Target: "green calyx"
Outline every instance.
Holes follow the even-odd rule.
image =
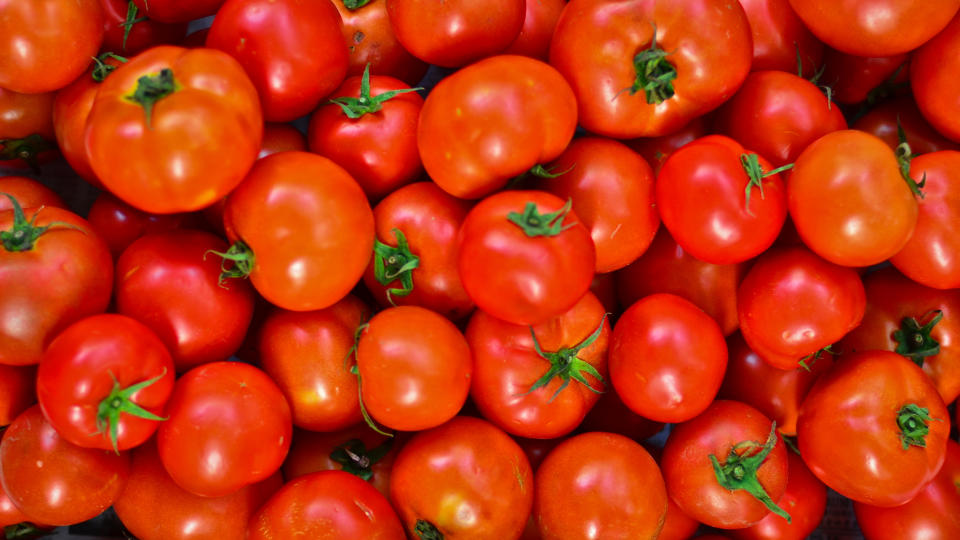
[[[757,471],[776,444],[777,440],[776,427],[776,422],[773,422],[770,433],[767,440],[762,446],[755,441],[745,441],[737,444],[732,447],[726,459],[725,463],[721,464],[715,455],[711,454],[709,458],[713,467],[717,481],[721,486],[731,491],[740,490],[745,490],[762,503],[772,512],[791,522],[791,516],[773,501],[760,483],[757,477]],[[748,449],[742,454],[737,452],[743,449]]]
[[[371,417],[364,404],[362,389],[362,377],[359,371],[358,362],[359,342],[364,332],[370,325],[364,320],[356,329],[354,333],[354,343],[348,351],[345,361],[345,367],[349,372],[357,377],[358,400],[361,413],[366,425],[379,434],[389,437],[393,437],[393,434],[380,428],[376,421]]]
[[[146,16],[137,18],[138,8],[134,2],[129,0],[126,16],[124,22],[120,23],[119,26],[123,27],[124,31],[122,43],[122,50],[126,52],[126,44],[133,25],[148,20]]]
[[[45,531],[30,523],[24,522],[3,527],[3,532],[5,540],[30,540],[49,535],[51,531]]]
[[[917,182],[909,175],[911,162],[914,156],[910,147],[906,139],[906,135],[903,129],[898,115],[897,120],[897,130],[899,143],[895,150],[895,152],[900,170],[901,176],[905,181],[913,194],[921,199],[925,196],[921,189],[925,186],[926,178],[925,172],[919,182]]]
[[[754,215],[750,208],[750,203],[752,188],[755,187],[759,189],[761,199],[764,199],[763,186],[763,179],[773,175],[793,168],[794,164],[788,164],[767,172],[763,171],[757,154],[751,154],[743,153],[740,157],[741,164],[749,179],[745,189],[745,209],[748,214]]]
[[[157,102],[178,90],[179,86],[174,77],[172,69],[168,68],[164,68],[158,74],[146,75],[140,77],[137,82],[137,87],[133,93],[124,98],[143,107],[145,113],[147,129],[151,129],[152,112]]]
[[[351,11],[355,11],[366,5],[370,3],[371,0],[342,0],[344,7]]]
[[[564,219],[572,208],[572,199],[568,199],[564,206],[552,213],[540,214],[535,202],[527,202],[524,209],[523,213],[513,212],[508,212],[507,219],[522,229],[528,237],[544,236],[548,237],[555,236],[575,225],[575,223],[563,224]]]
[[[598,327],[590,335],[577,345],[571,348],[563,348],[555,352],[544,352],[539,343],[533,328],[529,327],[537,355],[550,362],[551,366],[547,372],[542,376],[522,395],[526,395],[546,386],[554,379],[559,377],[562,383],[550,398],[549,402],[553,401],[569,384],[572,379],[582,384],[591,391],[598,394],[604,391],[593,388],[583,373],[590,375],[600,382],[601,386],[605,385],[604,379],[595,367],[577,356],[581,350],[591,345],[596,341],[603,329],[607,314],[605,313]]]
[[[402,288],[390,288],[386,290],[387,299],[392,305],[396,305],[392,296],[408,296],[413,290],[413,271],[420,265],[420,258],[411,252],[404,233],[395,227],[392,231],[397,241],[397,247],[390,246],[375,239],[374,252],[374,277],[381,285],[386,286],[399,278]]]
[[[807,372],[810,372],[812,367],[816,361],[822,358],[824,353],[836,354],[834,350],[832,349],[833,345],[829,345],[813,353],[807,355],[798,361],[798,365]]]
[[[900,430],[899,437],[901,441],[903,450],[907,450],[910,446],[925,447],[926,445],[925,437],[929,432],[929,422],[942,420],[929,417],[929,409],[920,407],[916,404],[910,403],[902,407],[897,413],[897,425]]]
[[[647,104],[660,104],[674,95],[673,80],[677,78],[676,68],[667,59],[669,53],[657,46],[656,37],[657,32],[654,24],[652,41],[649,48],[635,55],[633,62],[636,73],[635,81],[629,89],[632,96],[642,89],[645,93]]]
[[[371,95],[369,66],[369,62],[365,68],[361,80],[360,93],[360,97],[339,97],[329,100],[329,103],[338,105],[346,116],[352,119],[356,119],[360,118],[366,114],[378,112],[382,109],[383,103],[391,99],[400,94],[415,92],[423,88],[414,88],[388,91],[375,95]]]
[[[419,540],[444,540],[444,536],[437,527],[428,521],[422,519],[418,519],[415,525],[415,529],[414,530]]]
[[[219,256],[223,259],[221,263],[221,273],[219,277],[219,284],[222,288],[226,280],[230,278],[245,278],[249,276],[255,263],[255,255],[251,249],[242,241],[238,241],[230,246],[227,252],[221,252],[214,250],[208,250],[204,256],[210,253]]]
[[[118,67],[105,62],[109,57],[123,63],[128,62],[127,58],[108,52],[107,52],[93,58],[95,66],[91,74],[92,79],[96,82],[102,82],[108,76]]]
[[[37,159],[42,152],[48,151],[56,149],[56,145],[50,142],[42,136],[38,134],[32,134],[25,137],[16,139],[0,139],[0,161],[8,161],[16,159],[20,159],[27,163],[36,174],[40,172]]]
[[[808,80],[811,83],[819,88],[824,93],[827,100],[827,107],[829,111],[832,107],[832,102],[833,88],[828,85],[822,85],[818,83],[825,72],[826,64],[822,64],[812,75]],[[795,41],[794,45],[796,54],[797,72],[798,77],[803,78],[803,65],[800,53],[799,45]]]
[[[932,329],[943,319],[943,312],[939,310],[934,310],[923,316],[925,320],[931,313],[936,315],[922,326],[914,317],[905,317],[901,322],[900,328],[894,332],[893,337],[897,344],[895,352],[910,359],[919,366],[923,368],[924,358],[940,354],[940,343],[931,335]]]
[[[85,232],[73,224],[63,222],[53,222],[41,227],[36,226],[36,221],[43,207],[37,209],[28,222],[22,208],[16,198],[6,193],[0,193],[11,201],[13,207],[14,219],[11,229],[0,232],[0,241],[7,252],[20,252],[32,250],[37,240],[51,228],[65,228]]]
[[[166,375],[167,371],[165,367],[161,374],[153,378],[122,389],[119,382],[111,371],[110,375],[113,380],[113,387],[110,393],[99,403],[96,421],[98,431],[93,435],[100,435],[108,433],[114,451],[119,454],[118,445],[118,429],[121,414],[128,414],[136,417],[154,421],[162,421],[167,420],[144,409],[131,400],[131,396],[143,389],[153,385]]]
[[[390,437],[378,447],[368,450],[363,442],[358,439],[352,439],[337,447],[331,452],[330,457],[333,461],[340,464],[343,471],[354,475],[366,481],[370,481],[373,475],[372,466],[382,460],[392,448],[394,439]]]

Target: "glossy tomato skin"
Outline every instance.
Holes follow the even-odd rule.
[[[289,449],[292,431],[290,408],[279,388],[264,372],[252,366],[236,362],[214,362],[193,369],[178,379],[166,410],[168,418],[157,431],[157,447],[165,468],[177,485],[191,493],[207,497],[218,497],[231,494],[250,484],[264,480],[279,469]]]
[[[107,247],[86,221],[67,210],[51,207],[29,210],[25,217],[37,216],[35,225],[40,227],[62,221],[70,226],[53,226],[44,233],[29,251],[9,251],[0,244],[0,291],[0,320],[8,322],[0,333],[0,363],[11,365],[27,365],[39,363],[44,349],[59,331],[71,323],[84,317],[105,311],[110,299],[113,276],[113,265]],[[0,230],[11,230],[14,219],[14,210],[0,211]],[[17,325],[8,323],[23,320],[30,324]]]
[[[665,161],[674,151],[699,138],[707,135],[708,124],[704,117],[696,117],[683,127],[669,134],[656,137],[643,137],[626,141],[627,145],[639,153],[651,166],[656,175]]]
[[[556,234],[529,236],[521,226],[509,219],[510,214],[523,221],[521,214],[533,204],[540,216],[563,211],[564,202],[554,195],[539,191],[505,191],[486,198],[474,207],[463,222],[459,235],[458,267],[463,286],[479,308],[500,319],[516,324],[537,324],[566,311],[588,290],[595,269],[595,248],[589,232],[572,209],[555,220],[567,228]]]
[[[169,349],[179,373],[201,364],[226,360],[238,350],[250,324],[253,313],[255,294],[248,281],[230,280],[219,284],[220,262],[208,253],[212,250],[222,252],[228,248],[226,242],[210,233],[192,230],[181,230],[147,235],[132,243],[117,260],[116,272],[115,303],[117,312],[134,318],[152,329]]]
[[[40,162],[49,160],[55,153],[56,148],[52,118],[53,103],[56,94],[52,92],[31,94],[19,93],[0,87],[0,142],[0,167],[19,169],[35,166]]]
[[[799,361],[836,342],[859,324],[863,318],[866,302],[864,288],[856,271],[829,263],[802,247],[789,247],[772,249],[757,259],[738,289],[737,306],[741,332],[747,344],[772,366],[781,369],[796,369]]]
[[[224,52],[208,49],[188,49],[172,46],[158,46],[144,52],[117,69],[100,86],[87,122],[84,144],[94,173],[113,194],[139,209],[153,213],[171,213],[197,210],[213,203],[236,187],[250,168],[260,148],[263,120],[256,90],[238,62]],[[127,97],[138,87],[138,79],[146,75],[157,76],[164,69],[171,69],[176,89],[158,100],[151,109],[149,127],[145,108]],[[184,140],[193,142],[184,146]]]
[[[14,505],[3,489],[2,485],[0,485],[0,527],[4,527],[30,521],[28,517]]]
[[[307,141],[305,136],[297,128],[290,124],[278,123],[268,123],[264,125],[264,134],[258,158],[262,158],[272,154],[284,151],[307,151]]]
[[[36,402],[35,387],[37,369],[33,366],[12,366],[0,364],[0,427],[9,425],[22,412]]]
[[[818,380],[802,405],[798,422],[798,438],[801,455],[812,472],[830,488],[851,499],[876,506],[888,507],[901,505],[915,497],[935,476],[943,464],[950,427],[948,412],[930,379],[913,362],[892,352],[875,350],[849,354]],[[905,448],[897,413],[909,403],[927,410],[930,420],[926,422],[929,432],[923,437],[924,447],[911,445]],[[836,452],[839,443],[846,451]]]
[[[752,39],[748,19],[739,3],[726,0],[687,0],[668,2],[641,0],[610,2],[603,0],[573,0],[568,4],[560,18],[551,44],[550,61],[568,80],[578,100],[579,123],[587,130],[597,134],[617,138],[661,136],[678,130],[694,118],[712,110],[731,97],[749,72],[752,56]],[[644,92],[632,90],[638,75],[633,62],[635,55],[650,47],[656,27],[656,45],[668,53],[665,60],[675,67],[674,95],[658,104],[649,104]]]
[[[650,167],[642,157],[618,141],[593,137],[577,138],[549,167],[551,174],[560,174],[555,178],[537,179],[536,189],[547,191],[563,199],[571,199],[578,215],[590,232],[597,254],[596,272],[602,273],[614,271],[632,262],[644,252],[650,244],[660,224],[654,192],[654,178]]]
[[[189,493],[178,486],[167,473],[160,459],[154,442],[150,441],[132,451],[130,474],[123,491],[113,506],[124,527],[141,540],[213,540],[229,538],[241,538],[245,534],[250,516],[283,484],[280,474],[276,473],[258,483],[247,486],[232,494],[222,497],[203,497]]]
[[[751,441],[762,447],[771,432],[772,421],[755,409],[737,401],[717,400],[698,417],[674,427],[664,448],[661,466],[669,495],[676,504],[689,516],[709,526],[726,529],[745,528],[762,519],[771,511],[745,490],[730,491],[718,483],[709,455],[714,455],[721,464],[726,462],[733,446],[745,441]],[[788,475],[787,449],[781,439],[777,438],[775,445],[757,471],[756,478],[772,500],[778,501],[785,492]]]
[[[290,451],[283,465],[283,477],[289,481],[305,475],[324,470],[344,470],[344,462],[334,459],[337,448],[353,448],[354,441],[360,441],[367,452],[366,456],[357,455],[362,459],[367,457],[371,462],[367,468],[370,474],[368,482],[385,496],[389,497],[389,483],[394,460],[403,443],[396,436],[390,437],[379,434],[366,425],[361,423],[342,430],[331,432],[318,432],[302,430],[295,430]],[[387,453],[375,462],[370,454],[384,447],[387,449]]]
[[[0,87],[16,92],[29,93],[49,92],[64,87],[79,76],[86,69],[91,57],[95,56],[103,39],[103,13],[98,0],[45,0],[27,3],[6,0],[0,4],[0,12],[5,13],[0,25]]]
[[[198,220],[192,214],[151,214],[131,206],[107,192],[101,192],[94,201],[89,211],[87,218],[91,226],[107,244],[115,260],[132,244],[138,239],[146,235],[164,233],[195,225]]]
[[[824,72],[819,80],[833,88],[832,99],[837,102],[845,104],[854,104],[863,102],[874,94],[888,92],[887,86],[908,82],[909,64],[910,55],[906,53],[866,57],[848,54],[828,47],[823,58]]]
[[[910,82],[917,105],[929,123],[942,134],[954,142],[960,142],[960,102],[957,98],[957,79],[948,75],[957,71],[960,60],[960,13],[950,22],[945,29],[924,45],[913,54],[910,71]]]
[[[387,10],[391,25],[400,44],[416,57],[428,63],[444,67],[460,67],[503,51],[516,39],[523,25],[525,10],[524,2],[517,0],[452,0],[438,3],[427,0],[386,0]]]
[[[723,335],[715,321],[689,301],[677,296],[668,294],[654,294],[641,299],[628,308],[617,321],[611,339],[609,354],[610,378],[617,393],[629,408],[643,417],[662,422],[683,422],[696,416],[707,408],[719,389],[727,363],[727,350]]]
[[[39,406],[34,406],[22,413],[6,430],[0,443],[0,483],[10,499],[33,522],[59,526],[79,523],[95,517],[110,506],[120,494],[128,477],[130,464],[129,454],[75,446],[63,439],[44,417]]]
[[[538,470],[535,481],[536,495],[534,513],[543,540],[583,538],[657,538],[662,527],[667,509],[667,494],[660,471],[652,456],[639,444],[623,436],[609,433],[593,432],[576,436],[563,442],[550,452]]]
[[[897,130],[898,120],[904,132],[912,153],[916,156],[943,150],[960,150],[960,144],[947,139],[936,131],[922,116],[915,102],[911,97],[906,96],[885,101],[872,109],[853,124],[852,128],[870,133],[882,139],[894,150],[900,143]],[[925,200],[921,199],[919,202],[922,206]],[[929,193],[929,188],[924,190],[925,194]]]
[[[13,196],[23,208],[37,208],[43,206],[49,206],[69,209],[58,194],[43,184],[30,178],[21,176],[0,176],[0,193],[5,193]],[[12,204],[8,198],[4,196],[0,200],[0,212],[13,209]]]
[[[523,25],[519,34],[510,46],[503,53],[527,56],[545,61],[548,59],[550,45],[555,28],[563,9],[566,5],[566,0],[525,0],[526,10]]]
[[[532,509],[534,493],[533,473],[523,450],[506,434],[488,422],[476,418],[460,416],[443,425],[417,434],[407,443],[396,458],[390,484],[390,497],[408,533],[412,536],[419,520],[429,522],[447,538],[481,539],[486,538],[519,539]]]
[[[295,311],[307,311],[329,307],[344,297],[360,279],[371,257],[374,234],[373,213],[361,188],[349,174],[327,158],[303,152],[281,152],[259,160],[241,185],[228,197],[224,213],[224,222],[230,242],[243,241],[256,257],[249,279],[263,297],[279,307]]]
[[[332,0],[341,17],[343,34],[349,54],[347,76],[361,75],[369,63],[371,75],[384,75],[399,79],[409,85],[415,85],[422,79],[428,68],[426,63],[415,57],[400,44],[391,25],[387,9],[387,0],[372,0],[353,8],[358,3],[341,0]]]
[[[329,308],[307,312],[293,312],[274,308],[268,314],[259,329],[258,347],[260,365],[282,390],[292,410],[293,424],[298,427],[318,431],[336,431],[361,422],[362,418],[358,397],[357,378],[343,366],[354,345],[354,334],[358,326],[371,315],[369,309],[359,298],[349,295]]]
[[[153,20],[168,23],[184,23],[215,14],[224,2],[224,0],[133,0],[141,12]]]
[[[418,149],[427,174],[443,189],[454,196],[471,199],[483,197],[505,186],[510,179],[557,157],[569,144],[577,124],[576,99],[570,87],[558,71],[549,65],[527,57],[504,55],[480,61],[445,78],[430,92],[421,111],[418,127]]]
[[[812,76],[820,64],[824,51],[824,46],[806,27],[790,6],[788,0],[739,0],[749,21],[753,40],[753,61],[751,65],[751,71],[774,70],[792,73],[797,72],[797,54],[801,58],[804,77]]]
[[[124,24],[127,19],[131,0],[99,0],[104,16],[102,50],[125,56],[132,56],[151,47],[162,44],[177,44],[186,36],[187,28],[186,22],[176,23],[163,23],[148,19],[139,21],[129,27],[129,32],[125,38],[125,28]],[[142,18],[142,14],[138,7],[136,19]]]

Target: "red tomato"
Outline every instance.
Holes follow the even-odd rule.
[[[295,431],[290,451],[283,465],[284,476],[288,481],[315,472],[327,470],[343,470],[369,482],[385,496],[389,496],[389,484],[392,467],[400,446],[397,437],[388,437],[374,431],[364,424],[359,424],[340,431],[331,432]]]
[[[802,64],[804,76],[812,76],[821,62],[825,47],[806,27],[790,6],[788,0],[738,0],[744,10],[750,25],[753,41],[753,61],[751,65],[751,71],[774,70],[797,73],[798,55]]]
[[[774,367],[786,370],[795,369],[800,362],[810,363],[818,351],[833,344],[859,325],[863,317],[866,303],[864,288],[856,271],[827,262],[802,247],[790,247],[771,250],[758,258],[741,284],[737,296],[737,306],[741,332],[747,344],[764,360]]]
[[[22,413],[6,430],[0,443],[0,484],[14,505],[34,522],[60,526],[83,522],[96,516],[108,508],[119,496],[127,479],[130,463],[128,455],[98,449],[77,447],[63,439],[44,417],[39,406],[34,406]]]
[[[392,27],[400,44],[416,57],[428,63],[446,67],[459,67],[501,52],[516,39],[523,25],[525,10],[524,2],[517,0],[448,0],[438,3],[432,0],[387,0],[387,10]]]
[[[960,14],[957,14],[945,29],[915,52],[911,63],[910,76],[911,87],[917,104],[927,121],[942,134],[955,142],[960,142],[960,101],[957,97],[957,78],[950,75],[960,70]],[[936,4],[948,2],[954,5],[955,12],[957,0],[944,0],[940,2],[930,2]]]
[[[788,464],[785,446],[777,435],[771,421],[756,409],[736,401],[717,400],[704,412],[690,421],[674,426],[664,448],[661,466],[669,495],[679,508],[689,516],[709,526],[726,529],[744,528],[761,520],[772,511],[778,514],[777,519],[787,520],[789,510],[776,506],[787,487]]]
[[[657,538],[663,523],[667,507],[667,494],[659,468],[653,458],[641,445],[623,436],[609,433],[586,433],[564,441],[547,456],[537,472],[535,482],[536,496],[534,514],[543,540],[583,538]]]
[[[38,0],[27,2],[19,2],[15,0],[1,0],[0,11],[4,15],[0,20],[0,87],[12,91],[26,93],[39,93],[52,91],[64,87],[83,73],[92,57],[96,55],[103,38],[103,15],[99,0]]]
[[[152,20],[169,23],[186,22],[216,14],[225,0],[133,0],[141,12]]]
[[[619,311],[619,308],[616,289],[615,273],[611,273],[595,274],[588,290],[595,295],[608,313],[614,313]]]
[[[187,31],[187,22],[173,23],[165,23],[154,21],[144,16],[133,0],[99,0],[104,14],[104,38],[102,46],[102,50],[125,55],[133,55],[154,46],[162,44],[179,44],[185,36]]]
[[[627,0],[615,2],[604,0],[572,0],[561,15],[551,44],[550,63],[558,69],[572,86],[579,105],[579,122],[588,131],[615,138],[662,136],[678,130],[694,118],[712,110],[731,97],[749,72],[752,56],[751,30],[746,15],[738,3],[727,0],[677,0],[669,2],[656,2],[649,0]]]
[[[297,128],[290,124],[274,123],[267,123],[264,127],[264,134],[258,158],[262,158],[272,154],[284,151],[307,151],[307,141],[305,136]]]
[[[0,364],[0,427],[9,425],[17,416],[31,405],[36,402],[35,390],[36,376],[36,366],[11,366]]]
[[[363,77],[349,77],[311,116],[308,135],[310,151],[328,157],[351,174],[371,200],[377,200],[418,178],[423,173],[417,146],[417,123],[424,100],[402,81],[384,76],[370,76],[368,71]]]
[[[197,220],[189,214],[152,214],[139,210],[116,198],[108,192],[101,192],[94,201],[89,211],[87,218],[92,229],[96,231],[107,244],[115,260],[132,244],[138,239],[149,234],[165,233],[196,224]]]
[[[900,143],[898,135],[898,121],[904,132],[912,154],[917,155],[946,150],[960,150],[960,144],[948,140],[936,131],[925,121],[913,99],[905,96],[885,101],[871,110],[854,123],[853,128],[879,137],[892,149],[896,150]],[[925,198],[918,201],[922,205],[930,194],[929,190],[925,190]]]
[[[510,46],[503,53],[527,56],[541,60],[547,61],[552,37],[556,26],[563,9],[566,5],[566,0],[525,0],[526,10],[523,25],[519,34]]]
[[[370,316],[370,310],[363,302],[350,294],[332,306],[318,311],[294,312],[273,308],[260,327],[257,347],[260,365],[282,390],[291,408],[294,426],[317,431],[336,431],[361,422],[362,418],[358,396],[357,378],[344,365],[355,343],[354,336],[357,327]]]
[[[706,409],[719,390],[727,363],[727,350],[723,335],[715,321],[689,301],[677,296],[668,294],[654,294],[641,299],[626,310],[616,323],[611,339],[608,359],[611,380],[617,393],[629,408],[643,417],[662,422],[683,422],[696,416]]]
[[[653,168],[653,172],[657,174],[665,161],[672,153],[687,144],[708,134],[705,118],[701,116],[693,119],[685,126],[669,134],[657,137],[648,137],[629,140],[625,143],[639,153]]]
[[[595,247],[587,229],[570,206],[554,195],[539,191],[505,191],[486,198],[472,209],[461,226],[459,237],[458,269],[464,288],[480,309],[507,322],[526,325],[539,323],[563,313],[575,304],[589,288],[595,269]]]
[[[396,458],[390,484],[390,498],[409,534],[427,538],[495,538],[499,539],[518,538],[526,525],[533,504],[534,488],[532,469],[521,448],[506,434],[486,421],[469,417],[457,417],[444,425],[417,434],[407,443]]]
[[[819,80],[831,88],[831,99],[839,103],[850,104],[873,101],[894,90],[908,82],[909,55],[905,53],[889,55],[864,57],[844,53],[828,47],[824,55],[823,72]]]
[[[10,195],[19,202],[22,208],[37,208],[47,206],[69,209],[57,193],[38,181],[23,176],[0,176],[0,192]],[[11,201],[6,196],[0,196],[0,212],[14,209]]]
[[[283,484],[279,474],[275,474],[258,483],[247,486],[232,494],[222,497],[202,497],[183,490],[170,478],[163,466],[154,443],[150,441],[134,450],[131,455],[131,470],[126,486],[113,506],[124,527],[141,540],[216,540],[244,537],[250,517]]]
[[[27,522],[30,519],[14,505],[3,489],[2,485],[0,485],[0,527],[7,533],[7,527]]]
[[[327,158],[303,152],[281,152],[259,160],[245,180],[227,199],[224,218],[228,237],[233,243],[231,258],[243,264],[238,275],[249,275],[254,286],[264,298],[283,309],[306,311],[329,307],[344,297],[359,281],[371,257],[374,237],[373,215],[363,191],[348,173]]]
[[[590,410],[577,430],[582,433],[589,432],[599,432],[616,433],[637,441],[642,441],[651,437],[663,430],[665,424],[647,419],[635,413],[625,405],[616,392],[608,390],[602,394],[596,404]]]
[[[668,496],[668,505],[662,529],[656,540],[689,540],[698,529],[701,523],[686,515]]]
[[[24,168],[28,166],[36,170],[40,162],[49,160],[56,147],[52,118],[53,105],[55,94],[51,92],[47,93],[22,94],[0,87],[0,167]],[[0,5],[0,13],[4,7]]]
[[[904,504],[917,496],[939,471],[944,461],[950,426],[948,412],[934,385],[918,366],[902,356],[886,351],[865,351],[847,355],[817,381],[802,405],[798,422],[798,441],[803,460],[814,474],[829,487],[847,498],[876,506],[890,507]]]
[[[93,172],[113,194],[139,209],[154,213],[172,213],[196,210],[212,204],[239,184],[256,158],[262,134],[262,119],[256,90],[238,63],[224,52],[207,49],[187,49],[171,46],[157,46],[121,66],[101,84],[87,122],[85,144]]]
[[[390,76],[401,80],[409,85],[415,85],[422,79],[427,70],[427,64],[414,56],[400,45],[390,23],[387,8],[387,0],[333,0],[333,4],[338,10],[342,19],[342,30],[349,54],[349,61],[347,76],[361,75],[368,64],[371,74]]]
[[[180,487],[191,493],[207,497],[218,497],[231,494],[248,485],[264,480],[279,469],[290,446],[292,427],[290,409],[280,389],[265,373],[250,365],[234,362],[215,362],[194,368],[178,379],[166,410],[169,419],[162,423],[157,433],[157,446],[165,469]]]
[[[443,189],[454,196],[473,199],[485,196],[505,186],[510,179],[557,157],[569,144],[577,124],[576,99],[563,77],[549,65],[531,58],[507,55],[490,58],[467,67],[442,80],[430,93],[423,106],[418,125],[418,149],[427,174]]]

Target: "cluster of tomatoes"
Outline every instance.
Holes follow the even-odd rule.
[[[960,446],[949,438],[960,384],[960,0],[0,0],[0,168],[0,210],[0,522],[9,540],[91,520],[111,507],[127,533],[139,539],[684,539],[706,531],[712,538],[803,539],[822,523],[828,487],[851,501],[867,539],[960,538]],[[83,218],[34,177],[57,155],[101,193]],[[213,15],[209,28],[187,35],[188,23]]]

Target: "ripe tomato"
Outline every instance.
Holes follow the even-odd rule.
[[[36,366],[11,366],[0,364],[0,428],[9,425],[17,416],[31,405],[36,402],[35,388],[36,384]]]
[[[89,211],[87,218],[92,229],[96,231],[107,244],[115,260],[132,244],[138,239],[149,234],[164,233],[200,224],[195,215],[179,213],[175,214],[152,214],[139,210],[116,198],[108,192],[101,192],[94,201]]]
[[[76,446],[63,439],[44,417],[39,406],[34,406],[22,413],[6,430],[0,443],[0,484],[12,502],[33,522],[60,526],[83,522],[96,516],[109,507],[119,496],[127,479],[130,464],[128,454]]]
[[[657,137],[646,137],[625,141],[627,145],[639,153],[652,166],[654,174],[658,174],[662,165],[672,153],[687,144],[707,134],[707,123],[702,116],[695,118],[682,128],[669,134]]]
[[[561,15],[551,44],[550,61],[563,75],[573,88],[579,107],[579,122],[588,131],[615,138],[662,136],[678,130],[694,118],[712,110],[731,97],[749,72],[752,56],[751,30],[746,15],[738,3],[727,0],[677,0],[669,2],[630,0],[611,2],[604,0],[572,0]]]
[[[818,351],[835,343],[860,323],[863,317],[866,303],[864,288],[856,271],[827,262],[802,247],[789,247],[770,250],[757,259],[740,286],[737,296],[737,306],[741,332],[747,344],[764,360],[774,367],[786,370],[795,369],[800,362],[810,363]]]
[[[139,8],[133,0],[99,0],[104,14],[104,38],[102,46],[102,50],[125,55],[133,55],[160,44],[178,44],[185,37],[188,26],[186,22],[174,23],[165,23],[155,21],[143,16]]]
[[[348,173],[327,158],[304,152],[281,152],[258,160],[244,182],[228,198],[223,215],[229,241],[234,242],[229,258],[239,262],[237,276],[248,275],[257,291],[271,303],[288,310],[307,311],[329,307],[344,297],[359,281],[371,257],[374,234],[373,215],[363,191]]]
[[[290,446],[292,427],[290,409],[281,391],[265,373],[252,366],[236,362],[215,362],[194,368],[178,379],[166,408],[168,420],[162,423],[157,433],[157,447],[165,469],[180,487],[191,493],[207,497],[219,497],[233,493],[248,485],[264,480],[279,469]]]
[[[824,55],[823,66],[823,73],[819,80],[831,87],[831,100],[846,104],[853,104],[875,100],[903,86],[908,82],[909,64],[909,53],[902,53],[890,55],[864,57],[844,53],[828,47]]]
[[[804,400],[798,422],[798,441],[803,460],[814,474],[830,488],[851,499],[876,506],[888,507],[901,505],[914,498],[935,476],[943,464],[950,430],[950,417],[932,381],[910,360],[891,352],[873,350],[846,355],[829,372],[820,377]]]
[[[937,132],[923,117],[912,97],[903,96],[886,101],[872,109],[853,124],[853,129],[867,132],[880,138],[892,149],[896,150],[900,143],[898,132],[898,122],[906,136],[911,152],[914,156],[944,150],[960,150],[960,144],[950,141]],[[929,194],[929,190],[925,190],[925,197],[919,201],[921,208]],[[918,174],[914,178],[921,178]]]
[[[669,495],[685,514],[709,526],[726,529],[744,528],[761,520],[772,511],[778,515],[777,519],[789,519],[787,511],[776,504],[784,493],[787,485],[788,465],[785,446],[777,435],[770,419],[752,407],[736,401],[716,400],[698,417],[674,427],[664,447],[661,466]]]
[[[0,167],[23,168],[28,166],[36,170],[40,162],[48,160],[56,148],[52,117],[55,93],[22,94],[0,87]]]
[[[803,76],[812,76],[821,62],[825,47],[806,27],[790,6],[788,0],[739,0],[749,21],[753,40],[753,60],[751,66],[751,71],[775,70],[793,73],[797,71],[798,55],[803,67]]]
[[[14,505],[3,489],[2,485],[0,485],[0,527],[7,533],[7,527],[23,523],[28,522],[29,518]]]
[[[668,505],[662,529],[656,540],[686,540],[690,539],[700,526],[699,522],[688,516],[668,497]]]
[[[459,237],[458,269],[465,289],[480,309],[504,321],[524,325],[537,324],[565,312],[577,302],[589,288],[595,269],[595,248],[588,231],[571,207],[569,199],[566,205],[556,196],[542,191],[505,191],[486,198],[472,209],[461,226]]]
[[[409,85],[415,85],[422,79],[428,68],[427,64],[414,56],[400,45],[391,25],[387,10],[387,0],[332,0],[342,19],[342,32],[347,45],[349,56],[347,76],[361,75],[368,64],[371,74],[390,76],[401,80]]]
[[[667,507],[667,494],[659,468],[653,458],[640,444],[620,435],[596,432],[583,434],[566,440],[549,453],[537,471],[535,482],[536,495],[534,513],[543,540],[577,538],[657,538],[663,523]]]
[[[910,81],[916,103],[926,119],[942,134],[955,142],[960,142],[960,102],[957,98],[957,78],[950,75],[960,69],[960,13],[942,31],[916,51],[913,55],[910,72]],[[942,0],[956,5],[958,0]],[[936,4],[943,2],[932,2]]]
[[[342,470],[367,481],[385,496],[389,496],[389,482],[394,461],[401,445],[396,437],[388,437],[374,431],[364,424],[358,424],[340,431],[330,432],[319,432],[300,430],[294,432],[293,441],[290,451],[283,465],[283,474],[287,481],[315,472],[327,470]]]
[[[36,208],[48,206],[69,209],[58,194],[38,181],[22,176],[0,176],[0,192],[10,195],[19,202],[22,208]],[[9,198],[0,196],[0,212],[13,209],[13,205]]]
[[[264,133],[258,158],[262,158],[272,154],[284,151],[307,151],[307,144],[306,137],[297,128],[290,124],[276,123],[268,123],[264,125]]]
[[[390,497],[410,537],[433,538],[491,538],[505,539],[518,538],[524,529],[531,511],[534,494],[533,472],[521,448],[508,435],[484,420],[460,416],[436,428],[416,434],[404,447],[396,458],[390,483]]]
[[[152,20],[169,23],[186,22],[216,14],[225,0],[133,0],[141,12]]]
[[[523,25],[519,34],[510,46],[505,50],[504,54],[522,55],[544,61],[548,60],[550,44],[556,26],[563,9],[566,5],[566,0],[525,0],[526,8]]]
[[[427,173],[443,190],[457,197],[473,199],[485,196],[505,186],[510,179],[557,157],[569,144],[577,124],[576,98],[561,74],[547,64],[527,57],[505,55],[487,59],[467,67],[442,80],[429,94],[422,108],[418,126],[418,149]]]
[[[154,213],[170,213],[197,210],[213,203],[236,187],[250,168],[259,150],[263,123],[256,90],[238,63],[226,53],[208,49],[187,49],[171,46],[157,46],[125,63],[100,84],[86,127],[85,145],[93,172],[113,194],[139,209]]]
[[[616,433],[637,441],[642,441],[652,437],[664,429],[664,424],[647,419],[635,413],[625,405],[616,392],[608,390],[602,394],[596,404],[590,410],[576,431],[581,433],[592,432],[599,432]]]

